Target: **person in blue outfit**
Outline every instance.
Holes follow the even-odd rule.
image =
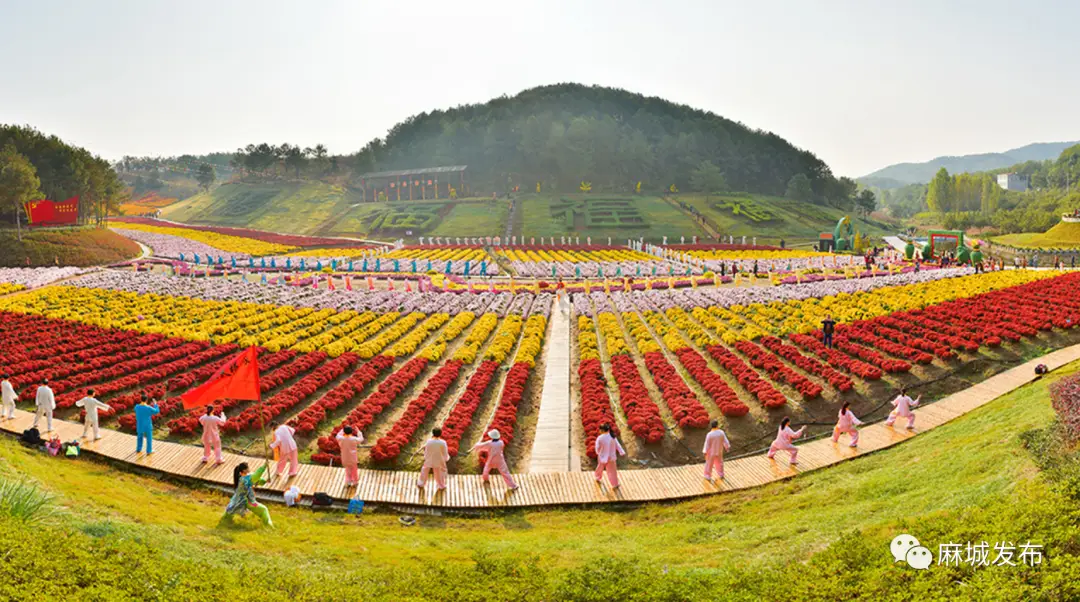
[[[137,444],[136,453],[142,452],[144,438],[146,443],[146,452],[148,455],[153,453],[152,446],[153,422],[153,416],[158,414],[160,410],[156,400],[151,405],[148,401],[146,393],[143,393],[139,403],[135,406],[134,411],[136,418]]]

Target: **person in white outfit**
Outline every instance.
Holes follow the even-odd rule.
[[[488,432],[488,440],[477,443],[472,449],[488,453],[482,473],[482,480],[485,485],[489,484],[489,475],[492,470],[498,471],[509,489],[514,490],[518,488],[509,471],[504,454],[505,443],[501,441],[501,434],[497,429],[493,429]]]
[[[98,400],[94,396],[95,393],[93,389],[87,389],[87,396],[77,401],[75,405],[85,410],[84,429],[82,434],[82,438],[87,439],[88,431],[92,428],[95,441],[101,439],[99,432],[99,421],[98,410],[112,410],[109,405]]]
[[[0,411],[0,419],[5,419],[10,420],[14,418],[14,413],[18,396],[5,373],[0,384],[0,398],[2,398],[2,411]]]
[[[434,472],[437,484],[437,490],[446,490],[447,474],[447,463],[449,456],[447,444],[441,437],[441,428],[433,428],[431,437],[424,445],[424,463],[417,484],[419,488],[424,488],[429,473]]]
[[[292,477],[297,475],[299,470],[298,451],[298,447],[294,437],[295,429],[287,424],[281,424],[276,421],[270,425],[274,430],[274,441],[269,445],[273,449],[277,449],[279,453],[279,457],[277,465],[276,473],[278,477],[282,476],[286,465],[289,464],[289,471],[288,476]]]
[[[907,418],[908,422],[906,429],[914,429],[915,414],[910,410],[920,404],[921,396],[913,400],[907,395],[906,389],[901,389],[900,393],[891,403],[895,408],[889,415],[886,421],[886,425],[892,426],[898,417],[902,417]]]
[[[849,446],[853,448],[857,447],[859,436],[856,426],[863,424],[849,409],[850,402],[845,402],[838,414],[838,421],[835,427],[832,439],[834,443],[837,443],[841,434],[845,433],[849,434],[851,438]]]
[[[36,409],[35,418],[32,427],[36,429],[43,414],[47,419],[47,427],[46,432],[52,431],[52,422],[53,412],[56,406],[53,390],[48,385],[48,379],[44,379],[43,384],[37,388],[35,401]]]
[[[725,433],[719,426],[719,420],[713,419],[710,423],[710,431],[706,436],[702,452],[705,457],[704,478],[709,481],[714,481],[712,476],[714,468],[717,471],[719,479],[723,480],[724,474],[723,456],[725,451],[730,450],[730,443]]]

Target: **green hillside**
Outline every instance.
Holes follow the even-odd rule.
[[[719,195],[679,195],[678,200],[691,206],[718,226],[722,235],[775,238],[785,238],[789,240],[808,239],[817,239],[820,233],[833,231],[838,221],[848,213],[835,208],[816,205],[780,197],[732,193]],[[856,230],[866,235],[878,237],[896,231],[885,223],[852,216]]]
[[[163,208],[162,218],[182,222],[245,227],[287,233],[386,238],[428,236],[476,236],[501,234],[509,212],[509,202],[505,199],[496,201],[477,199],[364,203],[359,195],[343,187],[319,182],[230,183]]]
[[[230,183],[164,208],[163,218],[183,222],[249,227],[291,233],[415,240],[419,236],[473,237],[502,235],[511,212],[509,199],[448,199],[366,203],[345,188],[319,183],[294,183],[258,184]],[[683,236],[709,238],[713,232],[697,220],[689,206],[718,226],[719,234],[752,237],[773,241],[783,238],[790,241],[817,239],[819,232],[831,232],[845,212],[832,208],[778,197],[733,193],[721,195],[680,194],[664,198],[650,195],[606,194],[547,194],[525,193],[516,198],[518,209],[511,232],[519,237],[592,236],[594,240],[640,238],[658,242],[666,236],[673,242]],[[891,231],[888,224],[856,218],[856,229],[868,235],[878,237]]]
[[[1044,233],[1019,233],[993,237],[993,242],[1017,247],[1037,249],[1042,248],[1080,248],[1080,223],[1070,223],[1060,222]]]
[[[604,195],[558,195],[526,194],[518,201],[520,210],[514,225],[514,234],[526,237],[544,237],[568,235],[580,236],[584,240],[586,236],[592,236],[595,241],[610,237],[615,241],[641,237],[656,241],[665,236],[676,238],[684,235],[689,238],[695,235],[704,236],[704,232],[690,216],[675,206],[656,196]]]

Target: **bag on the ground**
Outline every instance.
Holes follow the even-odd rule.
[[[63,452],[64,456],[69,457],[78,457],[80,450],[80,445],[78,441],[72,441],[63,444]]]
[[[316,492],[312,498],[312,506],[317,507],[327,507],[332,506],[333,500],[327,493],[323,492]]]
[[[364,507],[364,501],[357,499],[350,499],[348,506],[347,514],[362,514]]]
[[[61,449],[61,443],[59,438],[53,438],[48,441],[45,446],[47,451],[50,455],[54,456],[58,455]]]
[[[40,436],[40,431],[35,427],[31,427],[31,428],[24,430],[20,438],[20,442],[25,445],[35,447],[42,444],[42,440]]]

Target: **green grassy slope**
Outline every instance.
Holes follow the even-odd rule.
[[[671,237],[701,235],[706,235],[689,215],[660,198],[652,196],[637,196],[597,193],[588,195],[580,194],[551,195],[550,194],[523,194],[519,200],[519,219],[514,228],[514,233],[527,238],[572,235],[581,236],[583,244],[585,236],[592,236],[594,241],[611,236],[614,243],[629,238],[644,237],[658,242],[664,236]],[[573,202],[583,203],[585,212],[590,211],[589,204],[610,200],[624,203],[624,214],[641,220],[639,224],[624,226],[588,226],[583,212],[576,220],[574,227],[570,227],[562,213],[563,199]]]
[[[176,221],[239,226],[290,233],[387,238],[429,236],[471,237],[503,234],[511,203],[504,199],[421,200],[365,203],[354,193],[343,188],[320,183],[279,183],[257,184],[230,183],[165,207],[162,217]],[[707,238],[709,234],[688,212],[669,201],[656,196],[605,194],[525,194],[520,195],[513,231],[518,237],[592,236],[595,241],[610,237],[615,241],[641,237],[657,242],[666,236],[674,243],[682,236]],[[678,194],[677,199],[692,206],[720,226],[722,235],[757,237],[761,243],[784,238],[790,241],[816,240],[820,232],[831,232],[843,211],[775,197],[735,194],[706,197],[698,194]],[[857,229],[876,238],[891,231],[887,224],[856,219]],[[437,219],[427,220],[425,214],[437,213]],[[385,227],[388,222],[402,227]]]
[[[343,188],[322,183],[283,183],[251,184],[235,183],[225,184],[207,193],[200,193],[163,209],[162,217],[173,221],[245,227],[278,232],[309,234],[333,216],[359,200]]]
[[[1019,247],[1036,249],[1043,248],[1080,248],[1080,223],[1070,223],[1060,222],[1044,233],[1027,233],[1011,234],[994,237],[993,242]]]
[[[1076,596],[1080,565],[1075,556],[1080,540],[1076,509],[1049,491],[1018,442],[1018,434],[1052,421],[1046,385],[1080,367],[1075,364],[902,445],[828,469],[755,490],[678,503],[626,509],[611,508],[519,511],[471,517],[421,516],[417,527],[401,527],[393,510],[372,510],[359,517],[272,506],[276,530],[263,529],[250,515],[231,528],[216,525],[228,497],[215,492],[195,491],[84,461],[61,460],[29,452],[5,438],[0,443],[0,476],[32,479],[59,497],[67,512],[45,531],[12,526],[0,513],[0,547],[9,550],[0,568],[0,595],[23,583],[33,593],[47,580],[74,586],[78,571],[29,570],[47,556],[34,547],[43,541],[102,561],[93,581],[99,587],[119,587],[144,600],[147,588],[170,588],[179,598],[212,586],[216,595],[236,599],[494,599],[749,599],[905,599],[917,592],[952,599],[985,599],[990,588],[1009,588],[1005,599],[1033,599],[1040,587],[1062,600]],[[961,570],[938,567],[919,573],[892,563],[887,551],[890,539],[907,531],[936,552],[938,543],[953,541],[1032,541],[1045,543],[1051,562],[1037,569],[1007,567]]]
[[[779,197],[743,194],[712,195],[694,194],[678,194],[678,200],[694,207],[720,227],[721,234],[772,239],[782,237],[789,240],[810,239],[816,240],[821,232],[833,232],[837,222],[847,213],[831,207],[825,207]],[[876,237],[893,233],[887,224],[856,218],[854,224],[857,231]],[[739,213],[735,213],[734,206],[739,206]]]

